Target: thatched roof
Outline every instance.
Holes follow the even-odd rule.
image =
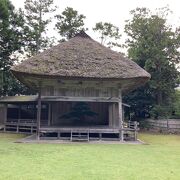
[[[150,79],[150,74],[140,67],[134,62],[124,57],[120,54],[104,46],[90,38],[85,32],[81,32],[73,38],[66,42],[61,43],[35,56],[30,58],[15,66],[11,69],[15,76],[20,76],[21,73],[30,75],[31,74],[33,75],[67,77],[87,78],[114,79],[139,78]]]

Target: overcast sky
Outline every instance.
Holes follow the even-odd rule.
[[[61,13],[67,6],[73,8],[86,16],[86,26],[90,29],[94,26],[96,22],[102,21],[106,22],[110,22],[114,24],[120,28],[122,32],[123,31],[124,25],[124,21],[128,19],[129,19],[130,15],[129,16],[129,11],[136,8],[137,7],[146,7],[152,10],[153,11],[157,8],[165,7],[165,6],[169,5],[169,7],[173,12],[173,13],[169,18],[169,22],[173,25],[175,25],[180,24],[180,0],[54,0],[55,3],[59,8],[57,12]],[[15,7],[19,8],[24,6],[24,0],[11,0]],[[93,32],[89,30],[89,34],[93,36]]]
[[[87,20],[86,19],[87,26],[92,27],[96,22],[100,21],[104,21],[113,23],[118,26],[121,27],[124,25],[124,21],[129,18],[129,11],[136,8],[137,7],[146,7],[151,9],[152,10],[163,7],[169,5],[170,9],[175,13],[170,17],[170,21],[175,24],[180,22],[180,0],[54,0],[55,4],[59,7],[59,11],[60,13],[68,6],[73,8],[77,10],[81,13],[85,15]],[[24,0],[11,0],[14,5],[18,8],[19,7],[23,7],[24,3]]]
[[[97,36],[92,30],[92,27],[94,27],[95,23],[102,21],[105,22],[109,22],[119,27],[122,35],[121,41],[123,41],[120,43],[124,43],[126,36],[123,32],[124,30],[125,20],[131,18],[131,17],[129,13],[131,9],[132,10],[138,7],[144,7],[148,8],[152,11],[155,11],[155,9],[164,7],[168,5],[169,7],[173,12],[173,14],[169,15],[168,19],[168,23],[174,26],[175,27],[180,26],[180,0],[54,0],[55,4],[60,8],[56,11],[59,15],[66,7],[71,7],[78,11],[80,13],[86,16],[85,24],[88,29],[88,34],[93,38],[98,41]],[[25,0],[11,0],[13,4],[16,8],[23,8]],[[58,35],[54,32],[49,31],[49,34],[54,36]],[[126,49],[117,49],[117,51],[120,51],[126,53]]]
[[[57,13],[61,13],[67,6],[73,8],[86,16],[86,22],[85,20],[86,27],[90,28],[89,29],[88,34],[94,38],[97,38],[91,29],[94,27],[95,23],[101,21],[106,22],[110,22],[120,28],[121,33],[123,33],[123,31],[125,23],[124,21],[130,18],[129,11],[136,8],[137,7],[146,7],[153,11],[157,8],[165,7],[165,6],[169,5],[169,7],[173,12],[173,14],[169,16],[168,22],[175,26],[176,26],[180,25],[180,0],[54,0],[55,4],[59,7]],[[19,8],[24,6],[24,0],[11,0],[15,7]]]

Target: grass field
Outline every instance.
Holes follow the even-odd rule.
[[[77,180],[84,180],[88,179],[95,180],[171,180],[180,180],[180,136],[170,135],[162,135],[140,134],[139,138],[150,145],[143,145],[97,144],[26,144],[14,143],[12,142],[19,138],[23,135],[13,135],[0,133],[0,179],[5,180],[11,179],[24,180],[36,179],[37,180],[46,179],[50,180],[54,179],[59,180],[68,179]]]

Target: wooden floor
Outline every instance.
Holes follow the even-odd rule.
[[[129,139],[132,140],[136,140],[136,130],[134,129],[128,128],[124,128],[122,129],[114,127],[106,126],[81,126],[77,127],[73,126],[64,126],[59,127],[55,126],[45,126],[40,128],[41,137],[42,139],[53,138],[49,135],[52,133],[54,133],[58,134],[54,137],[58,139],[63,139],[72,141],[87,140],[87,141],[92,140],[109,140],[107,139],[114,140],[125,140]]]
[[[118,132],[122,130],[129,131],[134,131],[134,129],[129,128],[125,128],[121,129],[116,127],[104,126],[77,126],[79,127],[75,126],[57,126],[59,127],[55,126],[44,126],[40,128],[40,131],[50,132],[63,131],[88,131],[94,133],[106,133],[104,132],[109,133],[107,132],[112,133],[110,132],[115,133],[120,133]]]
[[[52,138],[59,139],[72,140],[70,141],[77,140],[88,140],[86,141],[93,140],[101,140],[105,139],[122,140],[137,140],[137,129],[135,128],[125,127],[123,128],[107,126],[41,126],[39,130],[39,135],[38,137],[47,139]],[[32,123],[6,123],[3,128],[5,132],[27,133],[28,133],[32,134],[36,132],[36,124]]]

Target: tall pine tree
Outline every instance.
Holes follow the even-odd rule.
[[[118,47],[122,47],[121,46],[118,41],[119,40],[121,36],[119,32],[119,28],[116,26],[110,23],[106,22],[102,23],[104,22],[99,22],[97,23],[96,23],[94,28],[93,29],[95,33],[96,31],[99,35],[99,39],[100,37],[101,44],[106,45],[109,47],[114,47],[114,46]]]
[[[51,39],[46,35],[48,28],[49,23],[50,25],[51,19],[50,14],[53,13],[56,9],[56,8],[53,4],[53,0],[26,0],[25,3],[25,10],[24,14],[25,18],[25,23],[24,27],[26,39],[26,45],[27,49],[26,50],[29,54],[31,56],[38,53],[41,50],[45,49],[51,45]]]
[[[86,18],[83,14],[79,14],[78,11],[77,11],[70,7],[67,7],[60,15],[56,15],[57,20],[58,20],[56,24],[56,28],[57,28],[59,34],[66,40],[71,38],[76,34],[82,30],[85,30],[84,25],[84,19]]]
[[[179,41],[180,35],[179,27],[174,31],[171,26],[167,25],[167,15],[169,11],[165,8],[160,10],[157,14],[152,14],[148,9],[144,8],[138,8],[130,12],[134,17],[126,22],[125,31],[128,35],[127,44],[129,48],[128,51],[128,56],[151,74],[151,79],[146,86],[135,91],[128,96],[129,102],[135,110],[136,114],[141,116],[148,112],[152,107],[156,107],[157,111],[161,112],[160,111],[160,107],[169,107],[172,102],[172,98],[175,88],[177,84],[178,72],[176,68],[176,64],[180,62],[179,49],[180,45]],[[133,104],[131,102],[139,102]]]
[[[24,46],[23,41],[23,28],[22,30],[23,22],[23,17],[20,11],[16,11],[14,7],[9,0],[1,0],[0,3],[0,65],[1,83],[0,96],[10,95],[14,95],[23,92],[25,92],[27,89],[16,80],[13,76],[10,71],[10,67],[14,64],[15,60],[12,55],[17,52],[21,50],[22,46]]]

